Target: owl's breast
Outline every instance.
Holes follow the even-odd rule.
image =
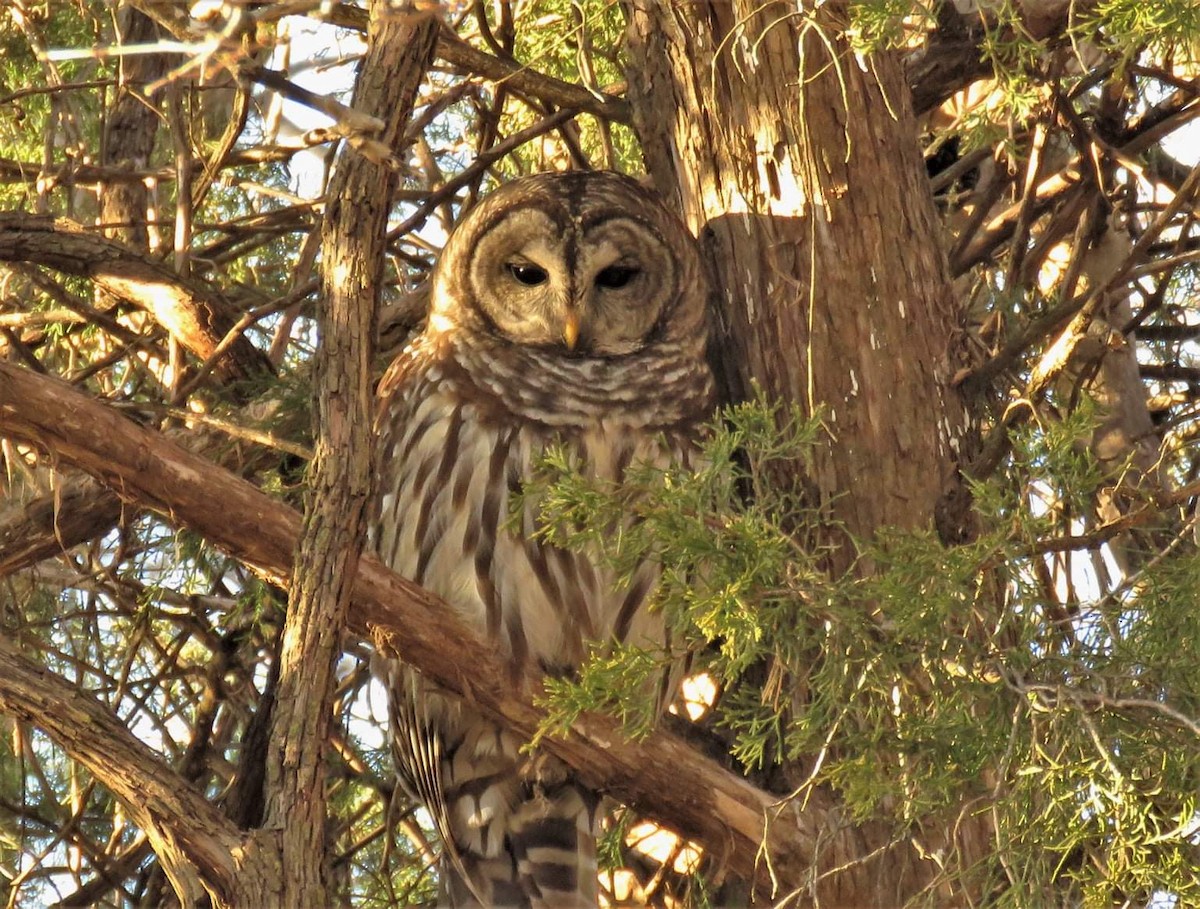
[[[500,420],[486,403],[443,375],[433,374],[392,400],[391,429],[382,435],[375,547],[388,566],[445,599],[466,622],[516,663],[559,669],[576,665],[586,656],[586,642],[624,635],[654,580],[649,567],[625,587],[591,553],[566,551],[538,539],[538,519],[532,502],[514,514],[515,496],[526,485],[545,446],[563,442],[575,453],[581,471],[606,480],[617,480],[634,460],[666,458],[658,441],[619,417],[607,416],[570,427],[550,427],[536,421]]]

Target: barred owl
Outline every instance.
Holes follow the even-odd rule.
[[[517,178],[488,196],[462,220],[445,247],[433,275],[428,326],[394,362],[381,383],[377,423],[380,476],[372,542],[386,565],[439,595],[518,671],[568,672],[585,658],[588,643],[621,640],[663,646],[663,620],[642,607],[657,578],[654,566],[646,563],[623,585],[598,560],[539,541],[531,508],[514,519],[512,497],[531,473],[531,462],[551,442],[569,447],[583,471],[616,480],[632,462],[663,462],[688,451],[713,392],[705,357],[706,285],[696,243],[676,217],[632,179],[609,173],[570,173]],[[596,906],[597,799],[554,759],[522,751],[523,740],[442,692],[407,666],[387,666],[393,752],[401,784],[429,810],[443,841],[442,900],[453,906]]]

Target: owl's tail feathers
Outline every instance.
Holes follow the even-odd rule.
[[[470,907],[537,909],[597,909],[599,894],[596,850],[597,800],[594,794],[565,778],[546,779],[546,762],[535,759],[532,763],[539,765],[536,780],[527,776],[521,785],[522,797],[507,818],[503,847],[491,857],[461,846],[448,854],[443,869],[443,902],[454,909]]]
[[[572,909],[596,909],[599,896],[596,848],[597,822],[597,801],[594,794],[568,781],[551,789],[537,784],[515,815],[511,838],[521,886],[533,908],[568,907]]]
[[[454,909],[522,909],[529,906],[528,898],[520,884],[511,854],[504,850],[498,856],[488,857],[468,852],[460,852],[452,858],[447,854],[441,870],[441,898],[438,905]]]

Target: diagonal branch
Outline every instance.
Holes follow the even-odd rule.
[[[502,59],[479,50],[460,38],[449,27],[442,27],[439,37],[437,51],[440,58],[469,73],[474,73],[501,84],[518,94],[533,97],[558,107],[576,108],[613,122],[629,123],[632,115],[627,101],[606,92],[593,92],[580,85],[564,82],[512,61]]]
[[[182,345],[203,361],[216,354],[225,335],[236,322],[232,307],[217,291],[195,280],[183,278],[160,261],[141,254],[120,243],[103,237],[70,220],[14,212],[0,212],[0,261],[40,264],[67,274],[90,278],[98,287],[150,313]],[[272,372],[268,360],[247,338],[239,337],[231,343],[216,372],[226,381],[262,376]]]
[[[175,525],[187,526],[279,585],[287,585],[294,546],[301,533],[301,515],[241,479],[132,422],[61,381],[0,362],[0,434],[28,441],[104,481],[126,498],[158,512]],[[593,714],[579,721],[568,738],[545,740],[546,746],[575,768],[589,785],[609,792],[707,846],[734,873],[767,881],[767,861],[778,885],[791,888],[803,885],[821,849],[835,858],[840,850],[829,840],[854,834],[819,790],[801,813],[790,805],[781,809],[774,798],[693,751],[679,738],[659,731],[642,742],[626,742],[615,720]],[[419,668],[428,676],[520,733],[531,737],[543,715],[531,702],[540,685],[535,679],[513,679],[510,670],[452,614],[451,608],[431,594],[384,568],[374,555],[362,558],[354,585],[349,627]]]
[[[116,493],[86,474],[65,470],[57,473],[54,488],[50,493],[24,502],[14,501],[0,508],[0,579],[66,552],[77,546],[103,537],[126,513],[126,505]],[[284,440],[257,437],[244,426],[233,432],[229,427],[210,424],[199,427],[175,428],[166,430],[166,437],[244,478],[279,468],[279,451],[290,451],[307,460],[309,455],[297,451]],[[251,422],[278,413],[278,401],[267,395],[244,405],[242,412]],[[230,444],[240,438],[263,444]],[[189,425],[197,421],[196,414],[188,417]]]
[[[238,870],[234,856],[242,847],[242,836],[234,824],[164,762],[160,756],[133,735],[111,711],[50,670],[27,659],[8,638],[0,637],[0,711],[37,726],[77,761],[88,768],[127,807],[133,820],[147,835],[184,905],[198,905],[207,893],[232,891]]]

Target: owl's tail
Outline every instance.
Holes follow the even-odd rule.
[[[512,839],[521,884],[533,907],[545,906],[596,907],[598,900],[598,887],[596,845],[596,795],[566,781],[555,791],[535,785],[529,798],[516,813]]]
[[[470,848],[456,847],[442,870],[446,902],[454,909],[469,907],[529,907],[533,909],[595,909],[598,903],[596,842],[597,828],[597,801],[594,794],[569,779],[558,762],[541,755],[529,761],[521,775],[518,800],[506,819],[503,846],[489,857]]]

